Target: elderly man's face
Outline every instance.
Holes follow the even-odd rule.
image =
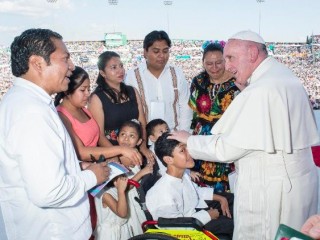
[[[250,61],[250,55],[248,50],[248,45],[245,41],[239,40],[229,40],[224,49],[224,56],[226,63],[225,65],[227,70],[228,70],[234,74],[236,79],[236,82],[244,86],[247,84],[247,79],[251,76],[252,72],[252,64]]]

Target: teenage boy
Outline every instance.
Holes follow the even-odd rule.
[[[155,153],[165,167],[167,167],[167,171],[148,192],[146,198],[146,205],[153,218],[156,220],[160,217],[170,218],[183,217],[193,217],[199,220],[204,226],[204,228],[217,235],[222,235],[231,239],[233,231],[233,222],[227,199],[225,197],[214,194],[211,188],[201,188],[192,182],[188,174],[186,174],[186,169],[191,169],[194,165],[194,161],[189,154],[185,145],[175,140],[168,139],[169,133],[163,133],[158,139],[155,144]],[[205,200],[210,201],[209,207]]]
[[[154,144],[161,135],[166,132],[169,132],[169,127],[167,123],[164,120],[160,119],[154,119],[149,122],[146,126],[147,137],[149,141],[151,144],[149,148],[155,155],[155,153]],[[190,175],[191,179],[195,182],[199,182],[200,180],[201,174],[198,172],[187,169],[187,171]],[[156,161],[159,167],[159,172],[157,172],[161,175],[165,175],[167,169],[157,157],[156,156]]]

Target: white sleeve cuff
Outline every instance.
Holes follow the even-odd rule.
[[[85,184],[85,190],[87,191],[91,189],[92,188],[97,185],[97,179],[94,173],[92,172],[94,171],[88,170],[84,170],[82,171],[81,171],[79,175],[82,180],[83,178],[83,180]]]

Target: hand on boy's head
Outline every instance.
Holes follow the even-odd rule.
[[[220,215],[218,210],[216,209],[211,208],[206,212],[208,212],[212,220],[213,219],[217,219],[219,216]]]
[[[188,138],[192,135],[186,131],[182,130],[184,131],[175,131],[171,132],[169,136],[168,135],[168,139],[173,139],[185,144],[187,144],[187,142]]]

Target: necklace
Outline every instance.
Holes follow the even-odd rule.
[[[211,90],[209,94],[211,101],[211,102],[213,105],[221,89],[222,85],[222,83],[218,83],[220,84],[212,84]],[[216,86],[220,85],[219,86],[219,87]]]

